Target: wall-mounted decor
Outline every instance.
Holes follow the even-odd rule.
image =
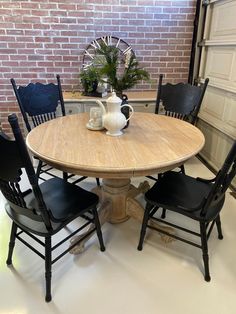
[[[96,39],[94,40],[88,45],[83,54],[83,68],[85,69],[96,64],[97,50],[97,49],[102,48],[100,47],[104,45],[107,46],[112,46],[118,48],[120,53],[120,56],[124,56],[128,54],[131,54],[135,56],[134,52],[130,45],[122,39],[114,36],[107,35]]]
[[[102,88],[107,89],[108,86],[109,91],[116,91],[117,95],[121,97],[123,92],[124,91],[131,88],[142,80],[148,80],[149,76],[148,72],[140,67],[139,63],[136,59],[135,54],[131,47],[123,40],[119,38],[110,36],[105,36],[92,41],[90,45],[86,49],[83,56],[83,68],[81,72],[82,74],[81,80],[86,94],[86,87],[82,78],[91,72],[96,73],[96,84],[92,80],[89,82],[92,95],[94,95],[97,91],[102,92],[104,91],[98,89]],[[100,82],[100,87],[99,84],[95,92],[93,88]]]

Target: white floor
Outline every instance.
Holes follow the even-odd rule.
[[[44,263],[41,259],[22,244],[17,242],[13,257],[14,268],[6,266],[5,262],[7,253],[10,228],[10,221],[4,210],[4,198],[0,196],[0,308],[0,314],[30,314],[57,313],[70,314],[74,313],[87,314],[170,314],[174,313],[193,314],[236,314],[236,201],[228,191],[224,208],[221,215],[224,240],[218,241],[216,231],[213,231],[209,243],[211,280],[210,284],[204,281],[201,253],[199,249],[177,241],[167,244],[161,241],[160,236],[149,231],[144,244],[144,250],[140,252],[136,250],[141,225],[133,219],[121,224],[113,225],[106,223],[103,227],[103,231],[106,248],[104,253],[100,252],[95,236],[89,241],[84,252],[80,255],[75,256],[68,254],[53,265],[52,290],[52,303],[44,303]],[[187,173],[195,176],[201,176],[209,179],[213,175],[195,157],[186,164]],[[83,185],[86,189],[95,186],[95,179],[84,181]],[[135,185],[144,178],[132,181]],[[185,220],[185,224],[193,223]]]

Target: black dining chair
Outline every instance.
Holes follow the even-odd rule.
[[[61,85],[60,78],[57,74],[57,84],[52,83],[48,84],[36,83],[31,83],[26,86],[19,86],[18,88],[15,81],[12,77],[11,82],[12,86],[23,117],[24,122],[28,132],[33,128],[40,124],[55,118],[59,116],[65,116],[65,108]],[[38,164],[36,174],[40,179],[45,180],[45,178],[41,176],[43,173],[55,177],[55,175],[52,170],[53,168],[44,163],[36,157],[34,158],[38,159]],[[82,176],[73,182],[73,185],[87,178],[86,176]],[[63,172],[63,178],[66,180],[74,175],[72,174],[68,175],[67,173]],[[100,185],[99,179],[96,177],[97,185]]]
[[[197,86],[186,83],[170,84],[171,83],[163,84],[163,74],[160,74],[159,79],[156,103],[155,114],[161,114],[183,120],[195,125],[197,118],[202,102],[209,80],[207,77],[204,82],[201,86]],[[184,165],[179,166],[181,173],[185,173],[185,169]],[[146,176],[156,182],[157,178],[153,176]],[[166,213],[163,208],[162,218],[165,218]],[[159,177],[163,174],[159,174],[158,177]]]
[[[96,231],[100,245],[100,250],[105,251],[101,229],[97,211],[97,207],[99,200],[98,196],[75,185],[73,185],[58,177],[49,179],[38,186],[38,179],[36,175],[22,135],[19,127],[16,115],[12,114],[8,118],[14,134],[15,140],[11,140],[2,134],[0,134],[0,189],[7,201],[6,207],[6,211],[12,221],[12,225],[10,238],[8,255],[6,263],[12,265],[12,256],[16,238],[43,259],[45,264],[46,294],[45,299],[48,303],[51,299],[51,287],[52,265],[79,243],[89,236],[92,232]],[[77,233],[80,232],[92,223],[94,227],[76,242],[64,251],[60,252],[59,247]],[[62,236],[62,229],[78,217],[83,218],[83,223],[74,231],[69,234]],[[31,189],[23,191],[21,186],[23,169],[25,170]],[[52,246],[52,239],[55,235],[59,236],[61,230],[60,240],[57,239]],[[44,251],[36,249],[37,245],[42,247]]]
[[[205,81],[201,86],[196,86],[185,83],[172,84],[168,83],[163,85],[163,74],[160,74],[159,79],[156,102],[155,114],[164,114],[168,116],[180,119],[188,122],[194,125],[196,121],[202,102],[209,81],[208,77]],[[183,165],[179,167],[181,168],[181,172],[186,173]],[[147,177],[155,181],[158,179],[152,176]]]
[[[170,171],[163,174],[149,191],[145,193],[146,207],[143,219],[139,242],[138,246],[138,250],[142,250],[146,229],[149,228],[201,249],[202,253],[205,271],[204,277],[206,281],[210,281],[208,246],[208,240],[215,224],[216,224],[218,232],[218,238],[223,240],[220,217],[220,212],[223,207],[225,200],[225,193],[236,174],[236,140],[233,145],[222,167],[218,172],[214,179],[209,180],[198,178],[194,178],[180,172]],[[155,215],[159,208],[163,208],[181,215],[185,216],[199,224],[200,233],[190,229],[159,218]],[[179,235],[170,233],[160,228],[154,226],[150,224],[150,219],[178,229],[184,232],[200,238],[200,243],[194,242]]]
[[[162,104],[164,111],[165,115],[173,117],[195,124],[202,102],[209,80],[210,79],[206,78],[203,84],[199,86],[192,85],[187,83],[183,83],[173,84],[168,83],[163,85],[163,74],[160,74],[159,79],[156,103],[155,113],[158,114],[160,113],[160,104]]]

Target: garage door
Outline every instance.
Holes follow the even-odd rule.
[[[198,33],[198,51],[199,63],[195,62],[195,79],[202,81],[207,77],[210,79],[199,116],[200,118],[198,125],[202,130],[206,138],[206,144],[201,154],[204,159],[217,170],[221,166],[224,159],[233,142],[236,138],[236,0],[212,0],[210,1],[202,1],[201,20],[203,24],[199,28],[200,36]]]

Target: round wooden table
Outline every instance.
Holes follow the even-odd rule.
[[[95,192],[99,194],[104,211],[100,218],[102,223],[107,220],[113,223],[118,223],[126,220],[131,216],[139,220],[143,218],[143,207],[134,199],[138,194],[147,191],[149,185],[146,181],[137,188],[131,184],[130,178],[134,177],[151,175],[166,171],[182,164],[201,150],[205,141],[202,132],[194,126],[181,120],[165,116],[148,113],[135,113],[131,119],[129,127],[125,129],[123,135],[116,137],[106,135],[105,130],[99,131],[92,131],[85,128],[89,118],[88,113],[84,113],[62,117],[49,121],[38,126],[29,133],[26,140],[27,145],[34,155],[55,168],[74,174],[103,178],[102,188],[96,188]]]

